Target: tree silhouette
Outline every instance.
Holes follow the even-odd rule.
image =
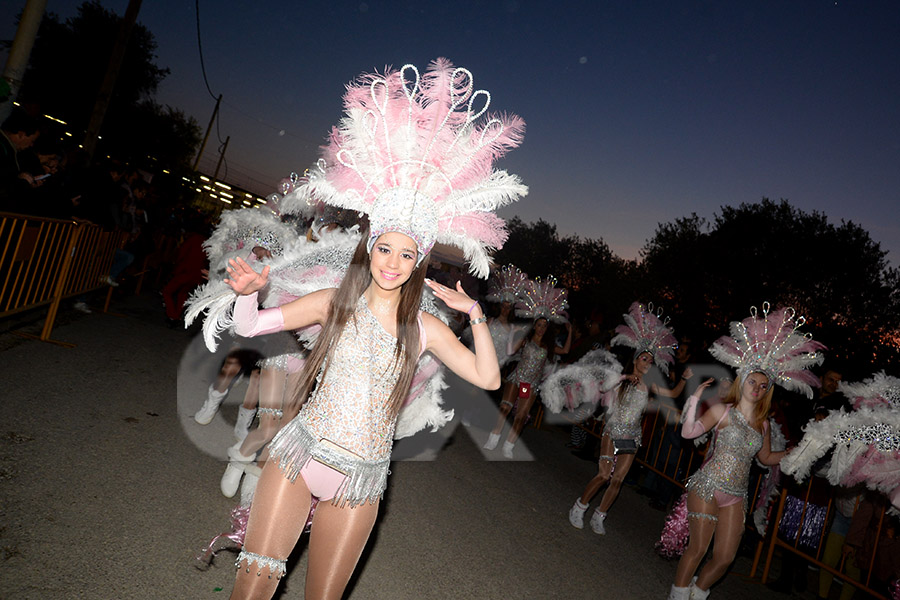
[[[830,223],[824,213],[799,211],[785,200],[777,202],[765,199],[758,203],[723,208],[710,225],[695,215],[659,226],[653,238],[642,248],[642,266],[649,280],[655,282],[666,299],[667,309],[682,329],[689,328],[702,339],[710,341],[726,332],[728,322],[746,317],[750,305],[758,305],[767,300],[774,306],[791,306],[810,320],[805,329],[829,347],[828,360],[841,362],[861,378],[900,359],[897,342],[900,329],[900,292],[898,270],[887,265],[886,254],[864,229],[851,222]]]

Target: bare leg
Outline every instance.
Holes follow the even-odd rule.
[[[504,389],[502,400],[499,408],[500,414],[494,429],[492,430],[492,434],[499,436],[505,426],[506,420],[512,408],[515,396],[519,387],[511,383],[507,383]]]
[[[719,520],[715,536],[712,557],[703,567],[699,574],[696,584],[701,590],[707,590],[722,577],[735,558],[738,551],[744,528],[743,502],[739,502],[719,509]]]
[[[267,464],[263,469],[252,504],[244,545],[246,551],[278,559],[287,559],[294,547],[305,525],[311,502],[311,495],[303,479],[299,477],[292,484],[274,464]],[[254,563],[247,569],[245,565],[238,569],[235,586],[231,596],[232,600],[272,598],[278,584],[278,579],[269,577],[270,573],[267,567],[260,568]]]
[[[613,468],[614,463],[610,460],[606,460],[602,458],[599,462],[599,469],[598,473],[587,485],[580,498],[581,504],[588,504],[603,486],[609,481]],[[611,439],[608,435],[603,435],[601,439],[601,456],[613,456],[614,452],[614,448]]]
[[[535,399],[535,395],[532,391],[527,398],[519,398],[513,425],[507,439],[508,443],[515,443],[524,427]]]
[[[287,388],[287,378],[288,374],[284,371],[270,368],[265,368],[261,371],[259,387],[259,401],[260,409],[282,410]],[[248,456],[253,455],[272,439],[284,422],[282,418],[263,410],[259,411],[259,426],[249,433],[241,445],[241,454]]]
[[[717,521],[706,518],[689,518],[690,537],[688,546],[678,563],[674,585],[678,587],[687,587],[690,583],[693,576],[706,553],[713,536],[717,529]],[[689,512],[718,516],[719,510],[716,502],[706,502],[693,492],[689,492],[687,503],[687,508]]]
[[[340,508],[328,502],[319,504],[314,515],[311,533],[305,597],[308,600],[340,600],[371,533],[377,516],[379,502],[362,504],[353,508],[347,507]]]
[[[623,454],[616,457],[615,468],[610,483],[601,500],[598,510],[606,514],[618,495],[622,484],[633,463],[635,454]]]
[[[259,391],[260,369],[252,369],[248,385],[242,405],[243,408],[248,409],[252,409],[256,408],[259,402]]]
[[[241,364],[237,357],[228,354],[225,359],[216,379],[215,386],[215,390],[221,393],[226,391],[231,383],[241,373]]]

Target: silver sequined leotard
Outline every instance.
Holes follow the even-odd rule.
[[[514,383],[525,382],[529,383],[533,386],[537,386],[540,382],[543,376],[543,371],[547,358],[547,351],[532,341],[528,341],[522,349],[522,357],[511,374],[507,377],[507,381]]]
[[[508,342],[511,329],[511,325],[505,325],[498,319],[494,319],[489,325],[489,329],[498,359],[499,366],[502,366],[509,361],[508,346]]]
[[[365,299],[361,297],[354,314],[348,322],[329,360],[327,371],[297,416],[274,437],[270,453],[292,481],[310,458],[315,458],[348,473],[348,480],[335,498],[334,503],[347,502],[352,505],[379,498],[384,492],[397,417],[389,407],[389,399],[399,376],[399,367],[395,368],[394,357],[396,339],[385,330],[370,310]],[[323,438],[357,455],[361,460],[350,459],[321,443]]]
[[[728,413],[729,422],[727,426],[720,430],[715,430],[715,436],[709,450],[712,456],[688,481],[687,488],[708,502],[712,501],[716,490],[732,496],[744,498],[745,503],[747,498],[751,460],[761,450],[764,435],[752,428],[739,410],[732,410],[729,406]]]
[[[616,391],[612,405],[610,406],[603,434],[607,434],[613,439],[633,439],[637,445],[641,445],[642,430],[641,423],[642,415],[648,404],[649,395],[647,389],[640,390],[632,384],[621,399]]]

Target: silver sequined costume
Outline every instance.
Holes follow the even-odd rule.
[[[333,500],[334,505],[347,503],[352,506],[380,498],[385,490],[389,463],[397,417],[389,407],[389,399],[399,376],[399,367],[394,364],[395,338],[388,333],[369,309],[365,299],[361,297],[332,354],[324,378],[320,375],[316,388],[297,416],[274,437],[270,451],[287,477],[293,481],[312,457],[347,473],[348,477]],[[356,460],[320,443],[323,438],[361,457]]]
[[[504,325],[499,319],[493,319],[489,325],[489,329],[494,346],[498,361],[500,367],[504,366],[510,359],[508,352],[508,343],[511,332],[511,326],[508,324]]]
[[[609,435],[611,439],[633,439],[637,445],[641,444],[642,433],[641,420],[648,403],[649,395],[647,389],[641,390],[630,384],[623,396],[620,399],[618,391],[614,392],[614,399],[609,409],[605,426],[603,431],[603,435]]]
[[[529,383],[533,386],[537,386],[543,378],[543,372],[547,357],[547,353],[546,349],[529,340],[522,349],[522,357],[511,374],[507,377],[507,381],[516,384],[523,382]]]
[[[687,489],[695,493],[706,502],[712,502],[716,490],[732,496],[743,498],[746,506],[749,481],[749,472],[753,457],[761,450],[764,435],[752,428],[739,410],[728,408],[728,425],[721,430],[717,428],[708,453],[709,457],[698,472],[689,479]]]

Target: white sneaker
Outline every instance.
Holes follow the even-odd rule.
[[[591,528],[593,532],[599,535],[604,535],[606,534],[604,523],[607,513],[601,512],[596,509],[591,518],[590,523]]]
[[[212,421],[220,405],[226,396],[228,392],[218,392],[212,383],[208,390],[208,397],[199,411],[194,416],[194,420],[201,425],[207,425]]]
[[[584,524],[583,519],[586,508],[580,508],[577,500],[570,509],[568,516],[570,524],[577,529],[584,529]]]
[[[242,442],[249,433],[256,412],[256,408],[248,409],[241,406],[238,415],[234,428],[234,434],[237,439]]]
[[[101,278],[101,282],[105,283],[112,287],[119,287],[119,283],[112,278],[108,275]]]
[[[502,448],[502,454],[504,458],[509,459],[513,459],[513,449],[515,444],[505,441]]]
[[[223,495],[227,498],[232,498],[237,492],[240,486],[241,480],[244,473],[244,463],[230,461],[227,466],[220,483],[220,489]]]
[[[79,301],[74,304],[73,308],[78,311],[86,314],[90,314],[93,312],[88,305],[84,301]]]
[[[499,442],[500,438],[500,434],[491,433],[488,437],[487,441],[484,445],[483,448],[487,450],[494,450],[497,446]]]

